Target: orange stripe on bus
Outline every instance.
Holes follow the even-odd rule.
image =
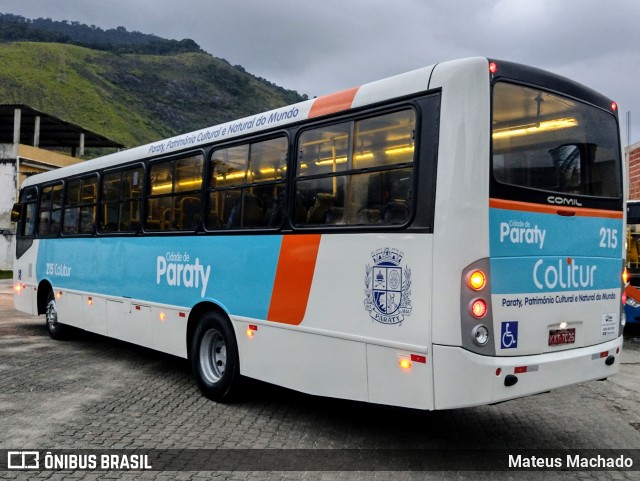
[[[614,211],[599,209],[577,207],[571,206],[545,205],[516,201],[497,199],[489,199],[490,208],[497,208],[506,210],[510,210],[562,215],[571,216],[602,217],[600,218],[617,218],[622,219],[624,214],[620,211]]]
[[[303,320],[306,310],[312,283],[321,236],[320,234],[311,234],[309,235],[287,235],[283,236],[271,300],[267,317],[269,321],[284,323],[298,326]]]
[[[350,89],[317,98],[313,104],[308,115],[308,118],[317,117],[334,113],[351,108],[355,96],[360,87],[356,87]]]

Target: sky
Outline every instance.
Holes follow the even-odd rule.
[[[542,68],[578,81],[614,99],[620,106],[622,147],[628,146],[627,111],[631,117],[630,144],[640,141],[640,0],[277,0],[0,0],[0,12],[35,18],[76,21],[106,29],[122,26],[129,30],[175,39],[192,38],[206,51],[271,82],[313,97],[322,95],[443,61],[474,56],[481,56],[518,62]]]

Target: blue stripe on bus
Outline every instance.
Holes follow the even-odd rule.
[[[591,291],[607,289],[619,289],[621,285],[621,256],[625,235],[622,219],[617,218],[590,216],[562,216],[555,213],[548,213],[490,208],[490,248],[492,293],[497,294],[540,293],[571,291]]]
[[[573,257],[553,257],[534,257],[492,258],[490,263],[491,275],[491,289],[493,294],[542,293],[567,291],[591,291],[607,289],[621,289],[621,261],[617,259]]]
[[[180,306],[191,307],[203,298],[217,301],[231,314],[261,319],[266,319],[273,288],[282,236],[167,236],[120,238],[99,238],[41,239],[36,270],[38,279],[49,279],[55,288],[79,290],[107,296],[128,297],[138,300]]]
[[[622,244],[625,240],[625,233],[622,220],[613,218],[576,216],[570,217],[544,213],[519,211],[490,208],[490,248],[492,257],[539,256],[567,256],[621,258]]]

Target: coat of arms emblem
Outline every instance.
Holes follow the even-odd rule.
[[[411,290],[411,271],[408,266],[402,267],[401,262],[404,254],[399,250],[387,247],[379,249],[371,253],[374,265],[367,264],[365,268],[365,296],[364,305],[372,319],[383,324],[401,324],[406,316],[410,315],[412,308],[410,300]]]

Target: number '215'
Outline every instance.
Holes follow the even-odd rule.
[[[617,248],[618,244],[618,233],[617,229],[613,229],[609,228],[601,227],[600,232],[600,242],[599,246],[602,248],[613,248],[611,249]]]

